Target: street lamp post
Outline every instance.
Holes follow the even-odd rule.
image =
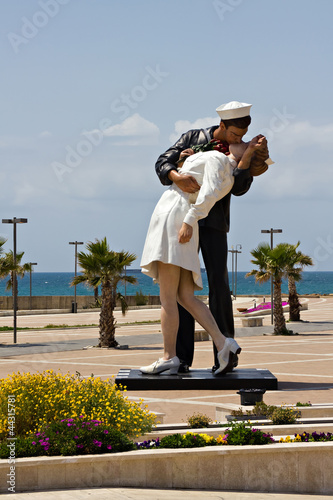
[[[270,230],[261,230],[261,233],[270,233],[271,236],[270,241],[270,246],[272,250],[273,248],[273,233],[282,233],[282,229],[275,229],[271,228]],[[273,324],[273,276],[271,276],[271,324]]]
[[[236,299],[237,289],[237,254],[242,252],[240,252],[237,248],[238,247],[242,248],[241,244],[237,244],[235,250],[233,246],[232,245],[231,250],[228,251],[232,254],[232,294]]]
[[[77,247],[78,245],[82,245],[85,243],[76,241],[74,242],[69,242],[69,244],[74,245],[75,245],[75,278],[77,275]],[[77,308],[76,289],[76,285],[74,285],[74,306],[72,311],[73,313],[77,313]]]
[[[241,250],[242,248],[243,247],[239,244],[236,245],[235,256],[235,297],[236,299],[237,289],[237,254],[242,252],[239,250],[237,250],[237,248],[238,246]]]
[[[20,224],[29,222],[27,218],[17,218],[15,217],[11,219],[2,219],[2,223],[13,224],[13,260],[14,268],[12,276],[13,304],[13,327],[14,333],[13,342],[17,344],[17,288],[16,265],[16,224]]]
[[[234,255],[235,251],[232,245],[230,250],[227,251],[232,254],[232,274],[231,279],[232,285],[232,289],[231,292],[233,297],[234,295]]]
[[[30,296],[29,305],[31,311],[32,309],[32,266],[37,265],[37,263],[30,262],[29,265],[30,263]]]

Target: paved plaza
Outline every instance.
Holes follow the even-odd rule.
[[[129,348],[122,350],[97,348],[98,338],[98,327],[74,326],[98,324],[99,311],[70,314],[35,314],[18,316],[18,327],[29,327],[33,330],[17,330],[17,344],[13,344],[13,332],[0,332],[0,378],[17,371],[34,373],[50,369],[64,373],[79,373],[86,378],[92,374],[103,379],[115,377],[121,368],[137,368],[155,361],[162,353],[162,337],[159,324],[153,322],[159,319],[160,308],[129,310],[125,317],[116,311],[118,326],[116,338],[121,345]],[[262,327],[242,327],[240,318],[235,317],[236,337],[242,348],[240,367],[266,368],[278,378],[278,390],[265,392],[264,399],[266,403],[275,405],[309,401],[313,404],[333,404],[333,296],[322,297],[302,299],[308,303],[308,309],[301,312],[302,323],[287,324],[297,335],[286,337],[272,335],[271,317],[266,315]],[[11,499],[28,500],[32,499],[83,500],[89,499],[140,500],[150,499],[163,500],[217,499],[230,500],[290,500],[299,498],[311,500],[328,498],[327,496],[245,492],[167,490],[124,488],[98,488],[91,489],[10,494]],[[235,391],[203,391],[128,391],[128,397],[134,401],[143,398],[152,411],[164,414],[164,423],[183,423],[192,413],[201,412],[215,420],[216,407],[224,403],[240,404],[240,397]],[[196,342],[193,368],[210,368],[213,360],[211,341]],[[235,314],[239,306],[251,307],[253,298],[240,297],[234,303]],[[0,316],[0,326],[11,326],[13,322],[12,316]],[[49,324],[56,325],[69,325],[60,329],[39,329]],[[3,498],[10,497],[6,493]]]
[[[70,314],[26,315],[17,317],[18,327],[29,327],[33,330],[17,330],[17,344],[13,344],[13,332],[0,332],[0,378],[15,372],[41,372],[48,369],[73,374],[79,372],[84,378],[93,374],[104,379],[116,376],[121,368],[137,369],[152,362],[162,355],[162,337],[159,324],[153,322],[159,319],[160,312],[159,308],[148,309],[143,308],[128,311],[124,318],[119,311],[115,312],[119,326],[116,337],[119,343],[128,349],[102,349],[95,347],[98,342],[98,327],[76,327],[72,325],[83,325],[98,324],[99,311]],[[299,401],[315,404],[333,403],[333,296],[311,298],[301,298],[308,303],[308,310],[301,311],[301,323],[288,323],[288,328],[299,335],[287,336],[273,336],[270,316],[265,316],[264,326],[242,328],[240,318],[235,317],[236,337],[242,348],[239,368],[266,368],[278,379],[278,390],[265,392],[264,401],[268,404],[294,404]],[[201,412],[215,420],[215,408],[220,404],[227,403],[240,404],[240,396],[234,391],[128,391],[128,397],[132,400],[143,398],[152,411],[164,414],[164,423],[182,423],[195,412]],[[211,341],[196,342],[193,368],[211,368],[213,361]],[[240,297],[234,303],[235,314],[238,307],[251,305],[253,298]],[[12,325],[13,317],[3,315],[0,319],[0,326]],[[37,329],[50,324],[55,325],[69,325],[69,328],[53,329]]]

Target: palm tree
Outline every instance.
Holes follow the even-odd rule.
[[[0,279],[1,279],[9,273],[4,274],[4,259],[2,256],[0,259]],[[2,248],[4,244],[5,244],[7,240],[2,237],[0,237],[0,254],[4,253],[3,252],[3,248]]]
[[[21,264],[24,252],[20,252],[16,253],[16,265],[14,262],[14,255],[12,250],[8,251],[1,260],[1,274],[3,278],[9,275],[9,279],[6,286],[6,290],[14,292],[14,286],[16,289],[17,294],[18,288],[17,277],[23,278],[26,273],[31,271],[32,267],[30,263]]]
[[[288,279],[289,303],[289,321],[300,321],[300,305],[299,301],[296,287],[296,283],[302,279],[302,272],[304,267],[307,266],[313,265],[312,259],[308,256],[297,250],[300,244],[300,240],[296,245],[286,244],[286,249],[288,256],[288,262],[286,272]]]
[[[101,308],[99,326],[99,347],[116,347],[118,343],[115,338],[116,321],[114,317],[114,310],[116,305],[116,301],[120,300],[122,312],[124,315],[128,307],[124,296],[118,292],[117,288],[119,283],[123,282],[136,283],[136,278],[132,276],[128,276],[124,274],[124,270],[125,266],[130,266],[132,262],[136,259],[135,255],[125,251],[117,252],[110,250],[106,237],[101,240],[96,239],[95,242],[90,242],[85,246],[89,253],[81,252],[78,253],[78,262],[83,272],[72,280],[71,285],[76,285],[80,283],[87,282],[94,287],[101,285]]]
[[[286,328],[285,318],[283,313],[281,291],[282,280],[286,275],[286,268],[288,263],[287,244],[281,243],[271,249],[269,243],[261,243],[256,249],[251,251],[251,255],[255,258],[250,261],[260,269],[255,269],[249,272],[246,276],[254,275],[257,283],[258,282],[262,283],[270,280],[271,276],[273,278],[274,290],[273,298],[274,302],[273,314],[274,316],[274,334],[285,334],[290,332]]]

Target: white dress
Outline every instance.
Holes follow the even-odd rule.
[[[224,197],[231,189],[234,183],[233,170],[237,164],[234,160],[222,153],[213,150],[194,154],[188,157],[179,171],[180,174],[191,174],[201,186],[199,191],[193,194],[185,193],[174,183],[163,193],[154,210],[150,222],[140,265],[143,273],[153,278],[154,282],[158,282],[158,261],[175,265],[191,271],[195,289],[199,290],[203,288],[198,254],[199,238],[197,221],[207,216],[210,210],[216,202]],[[182,244],[178,242],[178,233],[184,221],[193,227],[193,235],[189,242]]]

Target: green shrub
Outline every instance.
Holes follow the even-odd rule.
[[[245,416],[243,415],[264,416],[270,418],[272,414],[277,407],[273,405],[268,405],[266,404],[262,401],[255,403],[254,408],[245,412],[245,414],[241,407],[237,410],[232,410],[231,413],[232,416]]]
[[[272,414],[277,407],[273,405],[267,405],[263,401],[259,402],[256,402],[252,412],[253,415],[262,416],[266,416],[264,417],[270,418]]]
[[[85,420],[99,420],[124,433],[129,436],[141,435],[151,431],[155,423],[155,415],[149,412],[142,399],[139,403],[128,401],[122,389],[111,380],[102,380],[93,376],[83,379],[78,375],[64,375],[48,370],[42,373],[33,374],[27,373],[23,374],[17,373],[0,381],[0,438],[6,438],[10,424],[8,409],[8,403],[9,399],[15,410],[15,437],[39,431],[42,426],[67,418],[77,419],[82,416]]]
[[[212,419],[206,415],[204,414],[198,413],[194,413],[192,416],[188,417],[187,421],[190,428],[203,428],[207,427],[212,423]]]
[[[203,435],[190,433],[182,434],[175,434],[163,437],[160,441],[159,448],[186,448],[203,447],[208,445],[216,445],[217,443],[215,439],[210,437],[209,441]]]
[[[245,422],[233,422],[231,428],[226,429],[225,435],[227,439],[227,445],[260,445],[269,444],[275,441],[274,440],[271,435],[272,434],[262,432],[262,431],[257,429],[253,429],[252,426]]]
[[[137,306],[139,306],[146,305],[148,302],[148,298],[147,296],[143,294],[142,290],[140,289],[139,293],[137,290],[135,297],[135,301]]]
[[[274,411],[271,416],[271,418],[273,425],[275,425],[294,424],[299,416],[301,414],[293,409],[294,408],[288,407],[277,407]]]

